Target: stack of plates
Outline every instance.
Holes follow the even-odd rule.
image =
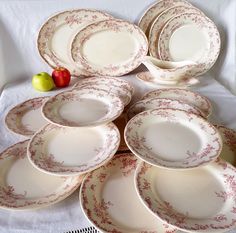
[[[148,50],[148,43],[145,35],[139,27],[126,21],[114,18],[110,15],[100,11],[88,9],[79,9],[77,10],[65,11],[57,14],[51,17],[44,23],[39,32],[37,42],[38,49],[41,56],[51,67],[61,66],[66,68],[75,76],[84,76],[101,75],[120,76],[128,73],[140,65]]]
[[[214,23],[199,9],[195,7],[188,2],[183,0],[162,0],[157,2],[147,9],[141,18],[138,25],[144,31],[148,38],[149,42],[149,52],[152,57],[165,61],[177,62],[186,61],[190,61],[195,63],[195,65],[190,67],[188,71],[185,75],[185,78],[197,76],[206,72],[213,66],[220,52],[220,35]],[[154,83],[153,76],[148,72],[138,74],[138,78],[144,81]],[[195,84],[196,82],[192,80],[185,80],[186,83],[174,84],[179,85],[186,86]],[[156,83],[161,84],[162,79],[160,76]],[[173,85],[173,83],[164,83],[167,85]]]
[[[20,209],[38,208],[52,204],[62,200],[73,192],[81,183],[84,174],[97,168],[108,162],[118,150],[120,143],[120,134],[118,129],[112,121],[116,119],[119,123],[118,117],[122,114],[124,108],[131,100],[134,90],[132,86],[126,81],[118,78],[106,77],[95,77],[80,81],[70,90],[65,91],[51,97],[43,97],[31,99],[20,104],[9,111],[5,119],[6,124],[9,129],[14,132],[31,138],[32,139],[15,144],[0,154],[1,159],[0,163],[2,175],[0,204],[1,208]],[[121,145],[120,150],[125,150]]]

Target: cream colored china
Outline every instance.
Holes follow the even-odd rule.
[[[195,62],[189,61],[175,62],[167,61],[163,61],[156,58],[147,55],[142,63],[144,64],[151,74],[156,82],[169,81],[178,81],[182,79],[187,79],[191,77],[191,71],[195,68],[196,64]]]
[[[0,154],[0,171],[1,175],[0,190],[0,208],[16,210],[36,209],[51,205],[63,200],[75,191],[81,183],[83,176],[63,177],[56,177],[40,172],[39,170],[32,166],[27,157],[27,147],[29,140],[20,142],[8,148]]]
[[[197,115],[202,116],[202,114],[200,110],[195,107],[188,104],[182,101],[172,99],[164,98],[156,98],[145,99],[137,102],[132,105],[127,112],[128,119],[130,119],[136,115],[144,111],[154,109],[163,109],[167,108],[178,109],[186,111]]]
[[[192,7],[192,6],[188,1],[180,0],[162,0],[156,2],[147,9],[141,17],[141,18],[139,21],[138,26],[144,31],[147,36],[149,35],[149,31],[153,22],[159,14],[163,12],[165,10],[174,6],[181,6]]]
[[[80,190],[80,200],[83,212],[87,218],[100,232],[105,232],[145,233],[143,232],[173,233],[177,231],[174,228],[162,223],[162,222],[153,216],[141,203],[135,190],[134,181],[134,173],[138,163],[138,159],[131,153],[122,153],[124,154],[115,155],[114,159],[104,166],[92,172],[86,176]]]
[[[152,57],[160,58],[159,54],[158,53],[158,42],[160,33],[165,24],[172,18],[183,13],[194,13],[203,14],[200,10],[194,7],[187,6],[189,7],[183,6],[174,6],[172,7],[167,9],[157,16],[150,29],[149,36],[149,51]]]
[[[186,232],[217,233],[227,232],[231,229],[235,229],[236,215],[236,187],[235,183],[236,169],[231,165],[222,160],[218,159],[217,161],[213,162],[206,166],[197,169],[181,171],[164,169],[152,166],[144,162],[140,164],[136,171],[135,182],[137,191],[144,205],[159,219]]]
[[[148,51],[148,44],[146,36],[139,27],[126,21],[112,19],[108,20],[105,20],[88,26],[77,34],[72,42],[71,51],[72,57],[75,62],[82,65],[87,71],[95,75],[121,76],[130,72],[140,65],[144,57]]]
[[[111,159],[118,149],[120,142],[120,136],[119,131],[115,125],[112,122],[107,124],[95,127],[76,127],[72,128],[68,127],[60,127],[55,125],[49,124],[44,127],[33,136],[28,146],[28,156],[31,163],[40,170],[49,174],[60,176],[67,176],[76,175],[88,172],[101,166]]]
[[[152,165],[172,169],[185,169],[194,168],[205,165],[215,160],[219,156],[222,149],[222,139],[217,129],[203,118],[195,114],[186,112],[186,111],[174,109],[155,109],[153,110],[149,110],[142,112],[135,116],[127,123],[124,134],[126,143],[129,148],[136,156]]]
[[[195,92],[190,91],[190,90],[175,88],[166,88],[164,89],[158,89],[147,93],[141,98],[144,99],[157,97],[160,98],[168,98],[180,100],[185,102],[189,104],[198,108],[203,114],[205,118],[209,117],[212,111],[212,107],[210,101],[205,97]]]
[[[85,27],[92,23],[98,22],[103,20],[112,18],[112,16],[108,14],[96,10],[88,9],[75,9],[77,10],[65,11],[61,12],[49,18],[42,26],[39,32],[37,40],[37,45],[40,56],[53,68],[60,66],[67,68],[71,73],[71,74],[76,76],[87,75],[91,74],[81,66],[76,65],[73,61],[71,57],[70,48],[71,43],[75,35],[81,30]]]
[[[41,113],[41,107],[43,104],[49,97],[40,97],[31,99],[19,104],[10,110],[7,114],[5,118],[5,122],[8,129],[18,134],[23,135],[28,137],[33,135],[38,129],[47,124],[47,122],[43,117]]]
[[[118,117],[122,114],[124,108],[124,104],[120,98],[113,94],[107,91],[96,88],[97,87],[85,87],[82,89],[77,89],[77,88],[67,91],[62,92],[48,99],[43,106],[42,109],[43,116],[50,122],[57,125],[61,126],[78,127],[88,127],[95,126],[107,123],[112,121]]]

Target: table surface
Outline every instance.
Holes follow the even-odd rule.
[[[43,22],[51,15],[55,13],[66,9],[83,8],[92,8],[106,11],[117,17],[133,22],[137,22],[143,12],[153,1],[151,0],[93,0],[87,1],[83,0],[79,1],[69,0],[43,0],[13,1],[1,0],[0,5],[0,85],[2,90],[0,97],[0,151],[17,142],[25,139],[25,137],[16,135],[8,131],[4,124],[4,119],[7,112],[15,105],[27,99],[40,96],[53,95],[61,90],[56,90],[46,93],[39,93],[32,89],[31,82],[31,78],[33,74],[43,71],[51,72],[51,69],[42,60],[39,56],[35,44],[38,30]],[[196,0],[191,2],[197,6],[207,14],[216,24],[220,31],[222,42],[222,49],[219,58],[214,67],[200,78],[200,84],[191,88],[191,89],[204,95],[211,100],[213,107],[213,113],[210,120],[214,123],[221,124],[236,130],[236,96],[232,93],[236,93],[235,45],[236,25],[235,27],[236,15],[236,1],[232,0],[223,1],[221,0]],[[21,212],[4,210],[0,210],[0,232],[22,233],[29,232],[61,232],[78,229],[91,226],[82,213],[78,197],[78,191],[65,200],[59,203],[41,210]],[[131,82],[135,88],[135,93],[132,102],[136,101],[147,91],[155,89],[155,87],[147,85],[135,78],[135,72],[131,72],[133,73],[122,77]],[[73,79],[71,85],[77,80]]]

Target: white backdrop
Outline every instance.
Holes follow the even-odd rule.
[[[31,79],[33,74],[43,71],[51,72],[51,68],[48,67],[39,56],[36,46],[36,39],[38,30],[48,17],[57,12],[69,9],[80,8],[92,8],[106,11],[114,16],[133,22],[137,22],[145,9],[154,2],[151,0],[34,0],[22,1],[0,0],[0,86],[7,83],[4,87],[0,99],[0,151],[14,143],[25,138],[16,135],[8,132],[4,124],[4,118],[8,110],[18,103],[33,97],[45,95],[45,93],[36,92],[31,85]],[[211,120],[216,123],[223,124],[236,130],[236,98],[232,93],[236,94],[236,59],[235,55],[236,33],[236,0],[192,0],[190,1],[198,7],[215,22],[220,32],[222,41],[222,49],[218,60],[213,68],[206,74],[202,80],[201,85],[192,88],[208,97],[212,102],[214,110]],[[78,191],[71,197],[60,203],[42,210],[25,212],[19,213],[14,211],[0,210],[0,233],[24,233],[32,232],[36,233],[47,232],[62,232],[68,230],[73,230],[90,225],[88,221],[84,218],[78,200]],[[136,80],[134,75],[129,75],[124,78],[130,81],[134,85],[136,89],[134,101],[151,88]],[[225,85],[225,87],[216,82],[215,78]],[[47,93],[50,95],[57,93],[57,90]]]

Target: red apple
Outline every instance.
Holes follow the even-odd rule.
[[[65,68],[61,67],[57,67],[57,69],[56,67],[52,73],[52,77],[54,81],[56,87],[65,87],[69,85],[71,79],[71,75],[69,71]]]

